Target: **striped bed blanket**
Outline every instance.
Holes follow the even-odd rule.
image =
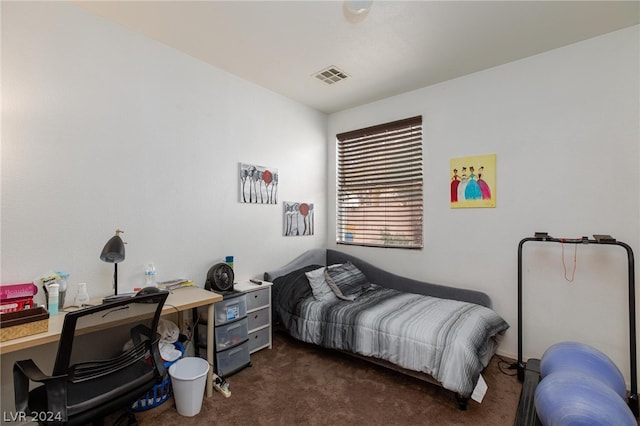
[[[273,299],[274,319],[280,322],[291,336],[305,342],[385,360],[403,368],[429,374],[445,388],[467,398],[472,394],[480,374],[494,354],[497,347],[494,337],[508,328],[508,324],[491,309],[471,303],[401,292],[373,284],[353,301],[335,299],[331,301],[319,301],[314,298],[304,272],[318,267],[312,265],[273,280]]]

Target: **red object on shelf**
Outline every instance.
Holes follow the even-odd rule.
[[[34,308],[34,304],[33,299],[29,297],[30,298],[24,298],[10,299],[0,302],[0,313],[5,313],[19,311],[27,309],[31,309]]]

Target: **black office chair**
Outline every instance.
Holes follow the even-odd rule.
[[[33,415],[38,422],[44,424],[85,424],[91,422],[101,422],[104,417],[124,409],[129,409],[138,398],[162,380],[165,371],[158,347],[159,338],[157,328],[161,312],[168,293],[164,292],[140,296],[87,308],[66,314],[53,370],[50,376],[45,375],[31,359],[16,362],[13,369],[16,410],[29,416]],[[43,383],[29,392],[30,381]],[[131,411],[127,420],[136,421]]]

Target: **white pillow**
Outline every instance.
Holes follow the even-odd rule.
[[[315,299],[319,301],[331,301],[337,299],[337,298],[330,286],[327,284],[324,273],[326,267],[322,267],[315,270],[310,271],[305,273],[307,277],[309,282]]]

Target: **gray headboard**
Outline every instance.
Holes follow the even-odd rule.
[[[275,278],[279,277],[308,265],[321,265],[326,266],[326,255],[327,249],[312,249],[303,253],[285,265],[281,267],[264,273],[264,280],[272,283]]]
[[[457,300],[474,303],[480,305],[491,308],[491,299],[487,294],[478,291],[430,283],[416,280],[391,273],[351,255],[338,251],[329,249],[327,252],[327,265],[349,261],[362,271],[370,282],[383,286],[396,289],[404,292],[422,294],[441,298]]]
[[[328,265],[350,261],[364,273],[369,282],[406,292],[428,295],[441,298],[465,301],[491,308],[491,298],[486,294],[479,291],[430,283],[416,280],[391,273],[349,254],[331,249],[313,249],[305,252],[282,267],[264,273],[264,280],[272,282],[279,277],[308,265]]]

